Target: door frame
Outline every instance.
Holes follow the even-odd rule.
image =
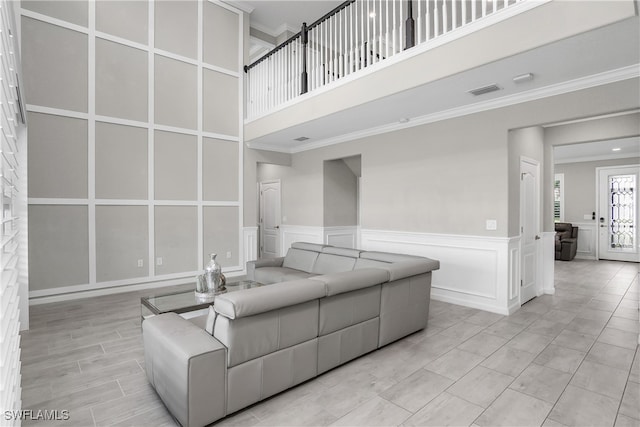
[[[278,184],[280,194],[279,198],[280,202],[280,206],[277,207],[278,213],[278,217],[281,221],[282,203],[282,196],[281,179],[272,179],[270,180],[260,181],[257,183],[258,215],[257,221],[258,227],[258,249],[258,258],[262,258],[262,227],[262,213],[263,209],[262,190],[262,184]],[[279,241],[277,247],[277,256],[282,256],[281,252],[282,232],[281,228],[278,228],[278,235]]]
[[[628,164],[624,165],[595,167],[595,186],[596,190],[595,194],[596,216],[596,233],[595,256],[596,260],[600,260],[600,224],[598,219],[602,217],[601,212],[600,198],[601,196],[600,181],[600,172],[603,170],[608,170],[624,168],[640,168],[640,164]],[[640,217],[640,201],[638,198],[636,190],[636,218]],[[640,189],[640,172],[637,176],[636,187]],[[640,239],[640,232],[636,231],[636,239]],[[640,220],[637,226],[640,227]],[[637,242],[635,246],[638,246]]]
[[[524,156],[520,156],[519,167],[519,225],[519,234],[520,238],[519,245],[520,255],[518,263],[519,263],[520,280],[521,286],[518,294],[520,305],[522,307],[522,285],[524,278],[524,269],[522,263],[524,252],[523,230],[524,214],[523,204],[524,204],[522,180],[523,168],[523,164],[526,163],[536,169],[535,187],[535,191],[536,219],[537,230],[535,234],[538,239],[536,239],[535,254],[536,263],[535,272],[535,282],[534,286],[535,294],[534,298],[543,294],[543,280],[542,282],[543,273],[542,239],[539,237],[542,233],[541,214],[542,201],[541,186],[541,162],[535,159]]]

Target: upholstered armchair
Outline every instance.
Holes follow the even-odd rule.
[[[556,233],[555,238],[555,259],[557,260],[570,261],[575,257],[577,250],[578,228],[569,223],[555,223],[555,229]]]

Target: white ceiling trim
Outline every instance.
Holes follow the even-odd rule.
[[[288,24],[284,23],[273,29],[258,23],[250,23],[251,27],[272,37],[277,38],[286,31],[291,31],[289,32],[296,33],[301,31],[301,28],[296,28]]]
[[[249,14],[253,12],[255,8],[252,6],[243,1],[239,0],[221,0],[222,2],[232,6],[238,9]]]
[[[405,123],[394,123],[388,124],[318,141],[310,142],[294,148],[286,149],[275,145],[258,143],[248,143],[247,146],[251,148],[288,153],[298,153],[376,135],[462,116],[536,100],[621,81],[640,77],[640,64],[635,64],[630,66],[556,84],[487,101],[480,102],[414,118]]]
[[[561,164],[576,163],[596,161],[607,160],[613,160],[627,158],[636,158],[640,157],[639,153],[627,153],[625,154],[612,154],[593,156],[575,157],[554,161],[554,164]]]

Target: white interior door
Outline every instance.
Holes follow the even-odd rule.
[[[638,179],[640,166],[635,165],[610,168],[598,168],[598,202],[599,208],[598,259],[640,262],[638,235]]]
[[[539,185],[539,163],[532,160],[525,160],[521,160],[520,205],[521,245],[521,279],[520,302],[522,304],[537,296],[538,282],[539,278],[538,269],[539,264],[540,226],[539,216],[540,208]]]
[[[280,231],[281,209],[281,190],[279,181],[261,182],[260,185],[259,205],[260,213],[260,258],[274,258],[280,256]]]

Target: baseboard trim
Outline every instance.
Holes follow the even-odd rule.
[[[98,289],[73,291],[66,293],[61,293],[37,297],[30,297],[29,301],[29,305],[38,305],[55,302],[69,301],[74,300],[92,297],[116,294],[148,289],[159,289],[172,286],[187,284],[194,281],[190,275],[189,277],[161,281],[157,281],[134,284],[107,287]],[[227,278],[243,276],[243,271],[224,273]]]

